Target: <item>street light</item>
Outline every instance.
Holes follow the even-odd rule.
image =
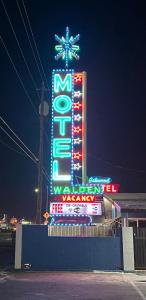
[[[36,187],[34,190],[35,193],[38,193],[39,191],[38,187],[37,189]]]

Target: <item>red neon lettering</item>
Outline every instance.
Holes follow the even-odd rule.
[[[117,193],[119,189],[119,184],[102,184],[103,193]]]
[[[93,195],[62,195],[61,199],[57,199],[62,201],[65,202],[86,202],[90,203],[93,202],[97,200],[97,196]]]

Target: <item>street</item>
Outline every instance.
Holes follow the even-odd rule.
[[[3,300],[11,300],[15,299],[24,300],[47,300],[45,299],[54,300],[70,300],[74,299],[87,300],[110,300],[117,299],[124,300],[126,299],[131,300],[135,300],[146,299],[146,272],[138,272],[133,274],[97,272],[88,273],[76,272],[17,272],[9,273],[1,272],[0,279],[0,298]]]

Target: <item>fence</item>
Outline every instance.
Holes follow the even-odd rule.
[[[100,237],[113,236],[113,231],[111,226],[101,225],[97,225],[99,226],[48,226],[48,236],[52,236],[71,237]]]
[[[135,228],[134,231],[134,250],[135,268],[138,269],[146,269],[146,228]]]

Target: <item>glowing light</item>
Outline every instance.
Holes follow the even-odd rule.
[[[80,144],[82,141],[79,137],[75,139],[74,140],[74,144]]]
[[[79,114],[75,115],[74,116],[74,121],[78,121],[79,122],[82,118],[83,117]]]
[[[62,214],[66,215],[66,216],[70,214],[75,215],[81,215],[85,214],[92,215],[100,215],[102,214],[101,207],[101,203],[85,203],[87,202],[81,203],[61,203],[63,202],[53,203],[54,202],[50,203],[50,213],[53,214]],[[87,196],[81,196],[85,198],[86,197],[87,199]],[[69,196],[68,196],[66,197],[71,197]],[[92,197],[94,197],[93,195]]]
[[[59,124],[59,133],[62,137],[63,136],[66,134],[66,122],[71,122],[71,117],[69,116],[55,116],[54,118],[54,122],[58,122]]]
[[[71,139],[69,138],[54,138],[53,143],[53,157],[60,157],[64,158],[71,157],[71,152],[66,152],[64,151],[71,150]]]
[[[61,74],[55,74],[54,77],[54,91],[55,93],[59,93],[61,91],[65,91],[70,92],[72,89],[72,75],[70,74],[66,74],[65,78],[63,80],[60,75]]]
[[[65,95],[59,95],[61,96],[57,96],[54,100],[53,105],[55,111],[61,114],[64,114],[68,112],[68,110],[69,112],[72,106],[72,102],[70,97]]]
[[[74,133],[80,133],[82,130],[79,126],[75,127],[77,126],[74,126]]]
[[[97,196],[95,195],[90,195],[86,194],[88,195],[62,195],[61,197],[63,202],[89,202],[89,203],[93,202],[97,200]]]
[[[73,103],[73,105],[74,109],[75,109],[79,110],[82,106],[82,105],[79,101],[75,103]]]
[[[58,160],[54,160],[53,163],[53,180],[56,181],[69,181],[71,180],[71,176],[69,175],[59,175],[59,164]]]
[[[61,45],[57,45],[56,44],[55,49],[58,53],[55,57],[56,61],[57,60],[60,58],[63,58],[61,59],[65,60],[65,65],[68,69],[69,61],[72,60],[74,58],[77,60],[79,60],[79,54],[78,56],[76,52],[78,52],[80,48],[78,47],[80,46],[74,44],[79,40],[80,36],[79,34],[74,37],[73,36],[69,37],[69,27],[66,27],[66,33],[65,37],[61,37],[61,38],[57,35],[55,35],[55,37],[56,41]]]
[[[108,184],[112,182],[112,179],[109,177],[94,176],[90,177],[89,178],[89,183],[95,183]]]
[[[81,163],[76,163],[78,164],[73,164],[73,169],[76,170],[80,170],[81,167],[82,169],[82,165],[79,164]]]
[[[78,159],[79,160],[82,156],[83,155],[78,152],[74,152],[76,153],[73,153],[73,159]]]
[[[96,186],[91,186],[87,185],[86,187],[86,185],[82,186],[83,185],[79,185],[77,186],[54,186],[53,193],[56,194],[102,194],[103,188],[102,190],[102,185]]]
[[[82,73],[76,73],[74,76],[74,82],[77,83],[82,83]]]
[[[102,188],[104,193],[117,193],[119,190],[119,184],[102,184]]]
[[[74,91],[74,97],[81,98],[79,97],[83,94],[79,91]]]
[[[83,215],[79,214],[74,215],[70,214],[51,214],[51,220],[50,225],[57,226],[82,226],[90,226],[92,222],[92,217],[88,215]],[[63,220],[62,216],[66,218]],[[74,224],[73,222],[74,219]]]

